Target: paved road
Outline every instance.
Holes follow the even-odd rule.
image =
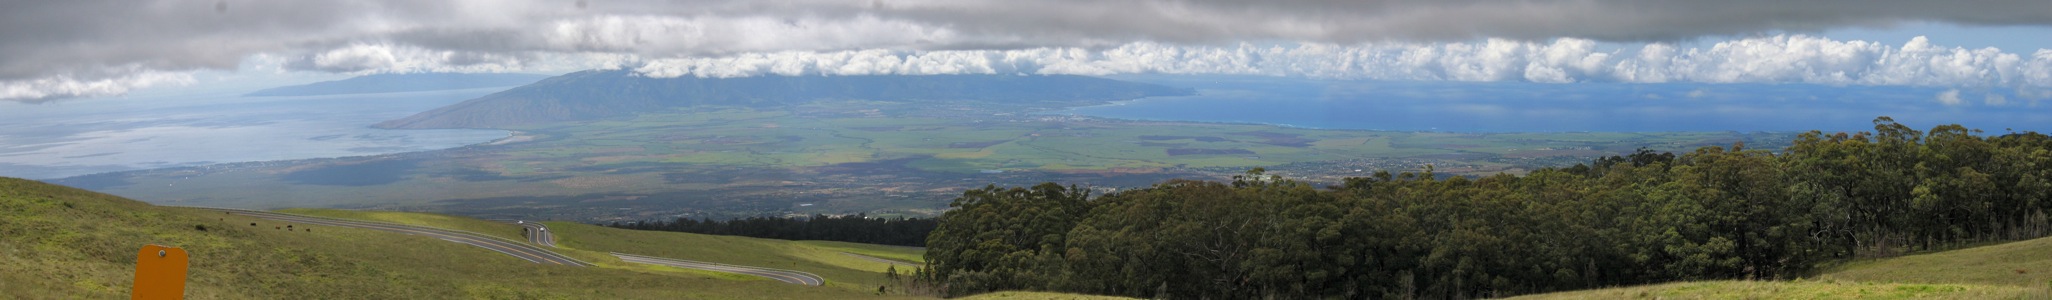
[[[530,243],[552,247],[556,247],[552,232],[548,231],[546,226],[539,222],[533,221],[506,219],[498,219],[498,221],[509,223],[514,223],[525,227],[523,235],[527,237]]]
[[[645,256],[613,252],[611,254],[627,262],[662,265],[676,267],[734,273],[764,277],[788,283],[812,286],[820,286],[824,284],[824,279],[813,274],[798,271],[731,265]]]
[[[557,253],[531,245],[470,233],[423,227],[374,222],[333,219],[263,211],[211,208],[200,208],[278,221],[306,224],[360,228],[397,232],[408,234],[426,236],[480,247],[499,252],[536,263],[553,264],[586,267],[590,265]]]

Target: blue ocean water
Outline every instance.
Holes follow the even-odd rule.
[[[1875,116],[1888,116],[1920,130],[1943,124],[1961,124],[1993,133],[2052,130],[2052,99],[2034,99],[1998,89],[1959,89],[1916,87],[1836,86],[1793,84],[1707,84],[1685,83],[1645,84],[1605,83],[1554,84],[1511,82],[1417,82],[1314,80],[1289,78],[1228,76],[1125,76],[1118,79],[1195,88],[1200,92],[1194,96],[1148,98],[1050,112],[1122,119],[1273,124],[1308,128],[1470,132],[1531,132],[1788,131],[1872,131]],[[1952,104],[1940,99],[1950,91]]]

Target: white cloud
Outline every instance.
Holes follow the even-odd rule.
[[[1950,89],[1936,95],[1935,100],[1942,104],[1950,106],[1954,106],[1962,104],[1963,100],[1960,96],[1960,90],[1956,89]]]
[[[541,30],[539,49],[555,51],[593,51],[663,55],[680,54],[720,54],[750,52],[800,50],[833,50],[883,47],[896,48],[960,43],[955,33],[945,27],[902,20],[883,19],[872,16],[859,16],[847,18],[800,18],[790,19],[765,16],[727,17],[711,16],[632,16],[608,15],[555,21]]]
[[[1844,41],[1800,35],[1780,35],[1733,40],[1686,48],[1661,43],[1600,47],[1594,40],[1567,38],[1535,43],[1501,39],[1451,43],[1371,43],[1349,44],[1311,43],[1268,45],[1193,46],[1140,41],[1102,49],[1049,47],[1008,50],[901,50],[883,49],[745,52],[724,55],[650,58],[656,55],[596,51],[572,52],[541,50],[522,52],[484,52],[444,50],[392,43],[353,43],[303,54],[265,54],[251,60],[286,65],[284,69],[358,73],[431,72],[534,72],[557,73],[586,69],[630,68],[648,77],[737,77],[770,75],[989,74],[1219,74],[1391,80],[1672,83],[1798,83],[1836,85],[1881,85],[1987,89],[2012,88],[2021,96],[2035,100],[2052,88],[2052,49],[2036,51],[2027,56],[1992,48],[1972,49],[1934,45],[1919,37],[1898,45],[1864,41]],[[137,87],[191,82],[189,74],[177,72],[157,72],[116,78],[60,77],[0,82],[0,99],[31,99],[115,95]],[[652,47],[633,43],[681,43],[676,41],[654,41],[644,32],[684,30],[697,26],[665,25],[650,29],[603,29],[618,36],[549,47]],[[740,45],[734,51],[777,47]],[[1703,97],[1701,90],[1683,95],[1692,98]]]
[[[829,53],[882,49],[889,55],[858,55],[820,60],[760,56],[746,68],[671,62],[664,66],[703,69],[704,74],[909,72],[914,73],[1012,72],[1095,74],[1146,72],[1175,73],[1280,74],[1322,77],[1427,78],[1436,80],[1566,82],[1803,82],[1833,84],[2004,85],[2052,86],[2052,54],[2007,54],[1992,50],[1930,47],[1920,40],[1902,46],[1796,37],[1748,39],[1695,50],[1658,44],[1628,51],[1599,50],[1592,41],[1629,43],[1889,26],[1919,22],[1976,25],[2052,26],[2052,1],[1979,1],[1971,5],[1929,0],[1475,0],[1285,0],[1263,1],[1162,0],[1101,1],[1097,0],[717,0],[683,1],[651,0],[566,1],[510,0],[200,1],[192,0],[0,1],[0,82],[15,86],[6,99],[97,95],[137,87],[139,73],[234,69],[252,55],[284,55],[308,62],[306,67],[361,72],[583,65],[609,59],[619,65],[642,58],[747,57],[756,53]],[[967,49],[999,50],[956,56],[918,56],[932,61],[905,61],[907,53]],[[1291,48],[1231,46],[1244,41],[1306,41]]]
[[[121,95],[135,89],[166,85],[182,85],[194,82],[193,78],[189,72],[134,71],[121,76],[82,78],[65,75],[23,80],[0,80],[0,100],[12,100],[35,101],[61,98],[107,96]]]
[[[522,60],[514,56],[490,53],[433,50],[410,46],[387,44],[354,44],[309,55],[300,60],[291,62],[293,67],[334,72],[408,73],[415,72],[508,72],[522,69]]]
[[[1990,106],[2004,106],[2008,104],[2007,97],[2000,94],[1989,93],[1984,99],[1984,103]]]
[[[1868,41],[1843,41],[1799,35],[1783,35],[1726,41],[1694,49],[1656,43],[1601,52],[1592,40],[1565,38],[1542,43],[1494,39],[1471,43],[1369,43],[1350,45],[1304,43],[1286,47],[1243,44],[1229,47],[1183,46],[1149,42],[1132,43],[1103,50],[1076,48],[1037,48],[1014,50],[957,50],[923,51],[864,50],[815,52],[793,51],[652,60],[634,69],[648,76],[732,77],[770,75],[975,74],[1068,74],[1091,75],[1150,73],[1175,74],[1227,74],[1399,80],[1522,81],[1550,83],[1605,82],[1802,83],[1836,85],[1892,85],[1954,87],[2052,87],[2052,51],[2038,51],[2028,59],[1992,48],[1974,49],[1934,46],[1921,36],[1897,47]]]

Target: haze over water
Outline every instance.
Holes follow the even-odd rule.
[[[0,177],[53,178],[104,172],[223,163],[371,155],[450,148],[491,141],[508,135],[500,130],[383,130],[366,126],[505,89],[493,88],[421,92],[285,97],[245,97],[230,95],[101,98],[58,101],[36,104],[0,101]]]
[[[1496,82],[1335,81],[1260,77],[1215,76],[1114,76],[1119,79],[1198,88],[1199,96],[1145,98],[1105,105],[1072,108],[1051,113],[1126,119],[1273,124],[1308,128],[1472,132],[1557,132],[1580,131],[1617,132],[1706,131],[1871,131],[1874,117],[1887,116],[1921,131],[1936,125],[1957,123],[1996,134],[2013,131],[2052,131],[2052,102],[2023,97],[2000,90],[1958,90],[1951,105],[1939,100],[1950,88],[1849,86],[1841,87],[1800,84],[1641,84],[1595,83],[1563,84]]]

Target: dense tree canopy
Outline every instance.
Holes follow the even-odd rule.
[[[1470,298],[1691,279],[1782,278],[1808,275],[1822,262],[1866,256],[1886,256],[1980,242],[2042,237],[2046,234],[2048,193],[2052,193],[2052,138],[2033,132],[1987,136],[1954,124],[1919,133],[1884,117],[1876,120],[1876,132],[1803,134],[1779,154],[1743,146],[1707,147],[1679,155],[1644,151],[1568,168],[1538,170],[1522,176],[1436,179],[1432,172],[1390,174],[1386,172],[1324,188],[1268,176],[1243,176],[1230,183],[1179,180],[1093,198],[1075,189],[1047,183],[1029,188],[988,187],[969,191],[955,201],[928,239],[928,267],[922,274],[949,296],[1008,289],[1048,290],[1145,297],[1192,298]]]

